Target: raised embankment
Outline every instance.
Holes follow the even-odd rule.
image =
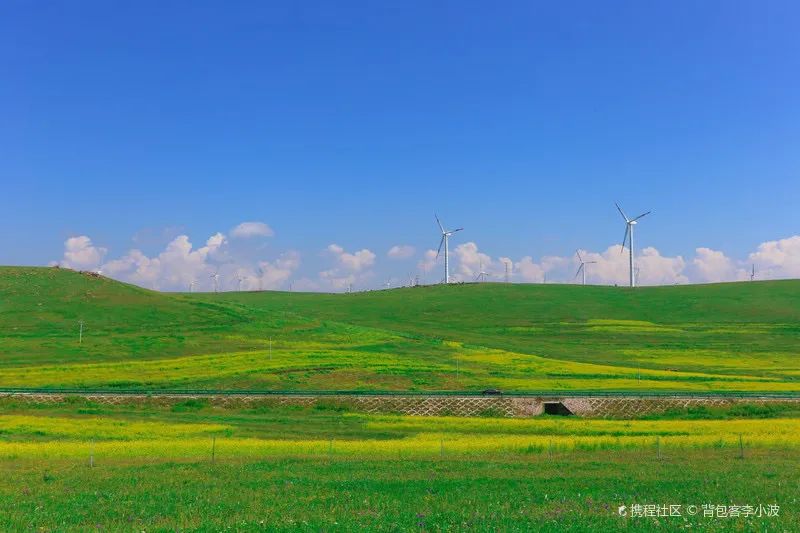
[[[596,417],[634,417],[693,407],[728,407],[738,404],[762,405],[778,403],[800,405],[800,395],[724,395],[683,393],[647,395],[628,393],[568,393],[564,394],[542,393],[491,395],[447,393],[412,393],[290,392],[162,391],[146,393],[137,391],[87,391],[73,390],[51,391],[0,390],[0,398],[12,398],[18,401],[34,403],[58,403],[78,399],[105,404],[151,403],[162,405],[176,404],[190,400],[201,400],[215,406],[230,407],[294,406],[338,408],[360,412],[414,415],[419,416],[479,416],[524,417],[536,416],[544,413]]]

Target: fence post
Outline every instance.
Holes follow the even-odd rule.
[[[91,439],[90,444],[90,459],[89,464],[90,468],[94,468],[94,439]]]
[[[551,460],[553,456],[553,442],[551,438],[549,442],[548,452],[548,456]]]
[[[739,457],[740,459],[744,459],[744,456],[743,439],[741,432],[739,435],[739,444],[740,452]]]
[[[657,436],[657,442],[656,440],[657,450],[657,457],[659,460],[663,457],[661,455],[660,436]]]
[[[214,435],[212,438],[212,448],[211,461],[213,465],[215,462],[215,442],[216,438]]]
[[[444,448],[443,439],[440,439],[440,458],[443,458],[444,454]]]

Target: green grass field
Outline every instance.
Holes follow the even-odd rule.
[[[109,406],[76,397],[59,404],[38,404],[11,397],[0,399],[0,528],[4,531],[156,531],[189,530],[291,531],[418,530],[582,531],[699,529],[713,531],[798,531],[800,415],[795,404],[739,405],[728,408],[679,410],[637,420],[583,419],[543,416],[527,419],[415,417],[353,413],[321,400],[314,408],[264,407],[224,409],[196,399],[164,407],[148,401]],[[66,387],[70,388],[479,391],[488,387],[519,391],[562,390],[800,392],[800,282],[790,281],[635,289],[557,285],[454,285],[339,295],[290,293],[161,294],[86,274],[55,269],[0,267],[0,387]],[[681,517],[619,516],[619,505],[681,505]],[[740,509],[738,517],[704,517],[703,506]],[[779,505],[779,516],[745,516],[740,510]],[[83,343],[78,342],[78,322],[84,322]]]
[[[800,414],[788,408],[757,411],[739,409],[677,413],[648,420],[602,420],[538,417],[534,419],[432,418],[361,414],[324,408],[225,409],[194,400],[167,407],[140,403],[110,407],[81,400],[59,405],[31,404],[0,399],[0,527],[3,531],[168,530],[399,530],[609,530],[625,527],[632,530],[674,529],[787,531],[798,530]],[[689,505],[772,505],[781,507],[778,517],[713,518],[687,514]],[[619,517],[619,505],[682,505],[682,517]]]
[[[565,285],[477,284],[423,287],[351,294],[320,294],[273,292],[202,294],[162,294],[86,274],[50,268],[0,267],[0,387],[187,388],[305,390],[480,390],[489,387],[511,390],[800,391],[800,282],[792,281],[642,288],[636,289]],[[78,323],[84,321],[83,343],[78,343]]]

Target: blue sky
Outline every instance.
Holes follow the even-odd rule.
[[[523,282],[552,271],[551,280],[571,280],[576,247],[609,261],[590,281],[613,284],[621,274],[610,247],[620,243],[624,228],[613,201],[634,214],[653,209],[637,232],[637,248],[652,247],[660,258],[642,269],[645,283],[713,281],[698,247],[716,252],[718,280],[739,279],[752,262],[759,262],[766,278],[800,276],[800,242],[797,212],[800,192],[800,6],[795,2],[620,2],[520,3],[426,2],[385,3],[143,2],[11,2],[5,3],[0,18],[0,177],[3,183],[1,264],[46,264],[55,260],[80,269],[128,258],[114,276],[159,288],[176,288],[222,264],[252,273],[260,260],[273,265],[290,255],[292,268],[274,287],[295,279],[302,288],[340,290],[343,278],[367,288],[416,271],[433,283],[442,275],[425,260],[425,251],[439,244],[433,213],[467,230],[453,238],[453,246],[475,244],[453,257],[457,276],[469,280],[478,257],[496,271],[507,257]],[[219,231],[225,243],[203,255],[203,269],[183,272],[145,265],[182,234],[196,251]],[[232,229],[242,222],[264,222],[272,234],[233,238]],[[394,244],[414,247],[412,256],[394,260],[385,254]],[[91,240],[72,243],[77,263],[64,260],[65,240],[78,237]],[[195,259],[183,258],[169,268],[183,269]]]

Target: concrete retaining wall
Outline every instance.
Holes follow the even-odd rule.
[[[771,404],[793,404],[800,407],[800,398],[743,397],[669,396],[663,397],[609,396],[574,396],[564,395],[542,396],[476,396],[422,395],[404,396],[372,395],[267,395],[162,394],[58,393],[15,393],[0,393],[0,397],[33,403],[60,403],[76,399],[83,399],[93,402],[112,405],[136,403],[151,403],[161,405],[171,405],[192,400],[201,400],[220,407],[300,406],[337,409],[341,408],[359,412],[416,415],[421,416],[475,416],[528,417],[543,414],[545,402],[560,402],[575,415],[595,417],[635,417],[691,407],[728,407],[738,404],[762,405]]]

